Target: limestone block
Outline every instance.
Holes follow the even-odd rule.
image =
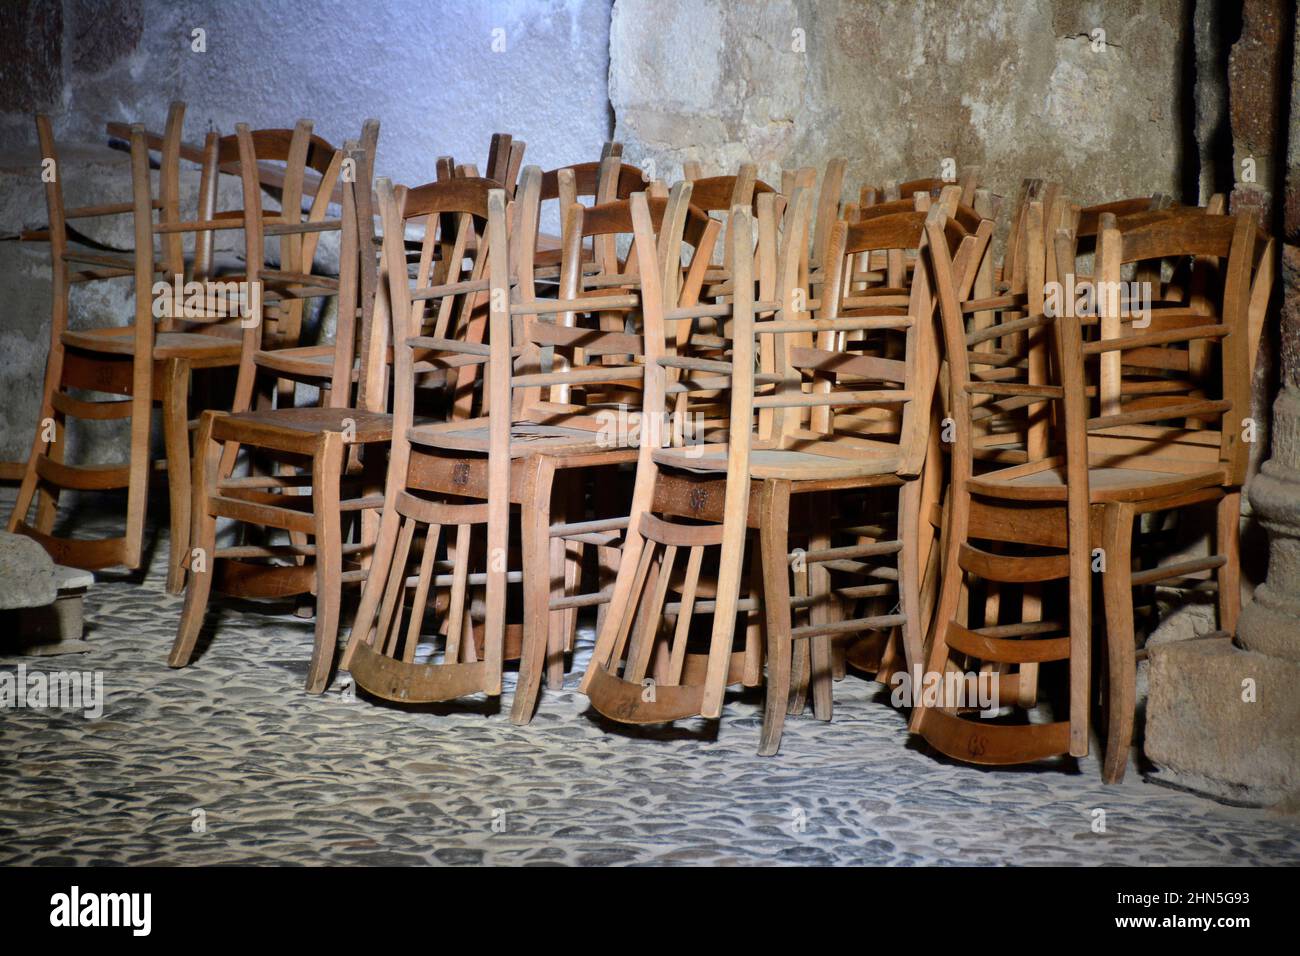
[[[849,159],[846,190],[892,178],[938,175],[944,158],[983,168],[982,179],[997,192],[1013,196],[1024,176],[1043,176],[1061,181],[1067,193],[1083,204],[1158,191],[1178,192],[1180,72],[1187,30],[1180,3],[1168,0],[1150,4],[1081,5],[1063,0],[982,0],[946,5],[840,0],[705,0],[617,0],[610,33],[610,98],[616,117],[616,135],[633,161],[653,161],[661,178],[675,177],[683,160],[700,159],[708,172],[732,171],[740,161],[755,161],[766,181],[775,182],[782,167],[818,165],[839,154]],[[690,44],[672,41],[689,34]]]
[[[57,578],[53,561],[42,547],[30,537],[0,531],[0,610],[44,606],[53,603],[57,595]]]
[[[1160,777],[1225,799],[1253,805],[1270,805],[1300,794],[1300,663],[1240,649],[1225,638],[1178,642],[1150,648],[1150,681],[1145,738],[1145,754],[1161,769]]]

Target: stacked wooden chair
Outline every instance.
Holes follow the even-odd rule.
[[[926,212],[915,210],[862,223],[837,222],[828,237],[823,296],[807,318],[799,281],[805,273],[813,190],[804,185],[790,195],[778,245],[773,194],[758,197],[759,252],[755,260],[749,209],[737,206],[731,212],[733,294],[724,308],[732,330],[728,362],[665,358],[691,372],[730,376],[731,416],[726,442],[655,450],[638,480],[641,515],[635,511],[619,582],[582,687],[598,712],[628,723],[653,723],[693,716],[718,717],[727,685],[760,683],[762,651],[747,629],[744,650],[733,650],[738,614],[757,604],[765,618],[767,638],[767,701],[760,753],[777,752],[802,646],[811,648],[803,668],[818,718],[830,718],[831,639],[875,629],[903,627],[909,660],[920,659],[922,642],[919,600],[920,474],[929,441],[932,396],[938,368],[933,296],[924,253]],[[859,255],[907,249],[921,265],[903,294],[849,295],[845,271]],[[898,494],[896,535],[858,524],[841,527],[827,524],[831,500],[861,488],[893,488]],[[832,604],[882,596],[881,580],[897,581],[899,612],[838,620]],[[762,582],[749,602],[739,598],[747,527],[758,531]],[[713,621],[705,653],[690,652],[691,615],[713,611]],[[964,264],[973,258],[978,240],[956,227],[943,237]],[[718,547],[716,582],[706,584],[713,600],[699,601],[704,550]],[[684,581],[673,579],[677,551],[690,548]],[[806,546],[790,551],[792,528],[808,534]],[[853,543],[837,546],[832,538],[842,531]],[[833,587],[831,578],[849,576],[854,583]],[[881,358],[885,351],[899,351],[902,360]],[[893,336],[903,340],[895,347],[878,340]],[[807,615],[808,623],[794,626],[795,615]],[[791,568],[799,594],[791,597]]]
[[[559,299],[537,298],[533,270],[542,171],[526,168],[509,217],[503,193],[490,193],[486,219],[487,279],[442,288],[441,293],[489,288],[489,341],[484,344],[424,337],[408,307],[412,293],[392,285],[401,274],[390,259],[389,280],[394,309],[396,421],[386,505],[374,573],[366,590],[344,660],[359,685],[385,698],[404,701],[446,700],[477,691],[499,695],[505,647],[505,585],[520,582],[524,614],[512,720],[531,720],[544,668],[562,677],[563,637],[551,626],[553,612],[602,602],[607,595],[564,595],[553,541],[597,540],[626,526],[627,517],[553,521],[552,490],[556,472],[633,462],[639,453],[618,426],[618,406],[638,415],[656,404],[652,343],[662,340],[662,248],[687,242],[699,252],[697,290],[717,226],[689,208],[686,189],[663,201],[640,194],[587,208],[573,203],[566,212]],[[489,372],[472,415],[421,424],[410,417],[413,367],[402,354],[402,345],[424,353],[420,361],[487,361]],[[442,648],[432,659],[418,660],[430,587],[450,588]],[[585,241],[624,237],[631,241],[625,262],[612,261],[609,272],[584,278]],[[420,213],[425,188],[407,194],[404,210],[383,197],[386,235],[399,228],[401,218]],[[519,505],[521,570],[508,571],[507,517],[511,504]],[[450,575],[436,575],[441,528],[454,523],[459,529]],[[467,586],[486,584],[485,617],[478,632],[465,605]],[[486,547],[477,551],[458,535],[471,525],[487,526]],[[408,588],[416,588],[404,634],[401,627]],[[474,555],[486,570],[470,573],[468,560]],[[418,558],[418,574],[407,574]]]
[[[180,147],[185,106],[172,103],[160,149],[159,187],[156,196],[150,185],[150,152],[142,126],[131,128],[132,201],[68,209],[63,201],[64,167],[60,167],[48,116],[36,117],[43,162],[56,173],[46,183],[53,285],[51,339],[37,429],[8,528],[35,537],[58,562],[89,569],[140,566],[151,469],[151,413],[155,401],[161,403],[172,510],[172,551],[169,561],[168,590],[179,590],[182,575],[176,542],[186,539],[189,464],[188,407],[192,371],[234,367],[239,361],[238,329],[196,328],[202,322],[223,322],[238,314],[239,304],[219,296],[209,285],[210,245],[201,238],[211,223],[211,201],[216,185],[216,155],[210,148],[205,154],[198,221],[183,220],[179,201]],[[83,538],[55,525],[61,489],[92,491],[127,489],[125,528],[121,536],[104,539]],[[135,311],[131,324],[72,329],[69,323],[69,300],[73,287],[120,278],[134,279]],[[79,465],[64,460],[67,420],[112,421],[131,420],[128,461],[119,465]],[[76,241],[72,222],[133,213],[135,250],[127,256],[106,254]],[[199,283],[200,293],[177,315],[172,295],[155,296],[155,283]],[[187,231],[196,235],[192,257],[187,265],[182,240]],[[96,394],[120,397],[109,400],[87,397]]]
[[[190,585],[169,662],[174,668],[189,664],[216,577],[219,590],[247,597],[278,598],[312,591],[316,598],[314,650],[306,682],[308,692],[321,693],[328,682],[336,644],[343,583],[364,580],[377,522],[355,521],[357,541],[343,543],[343,522],[383,503],[374,467],[391,436],[391,422],[385,411],[384,338],[371,320],[374,302],[373,223],[368,189],[379,124],[369,120],[360,140],[337,150],[311,134],[311,124],[301,120],[293,130],[254,131],[240,124],[235,137],[243,189],[243,224],[248,240],[247,281],[265,284],[263,309],[244,327],[234,405],[230,413],[209,410],[201,416],[194,456],[193,545],[189,552]],[[267,163],[283,164],[285,184],[278,216],[263,216],[257,169]],[[326,298],[337,302],[334,342],[313,343],[303,306]],[[219,517],[282,535],[289,540],[248,540],[218,549],[215,536]],[[316,272],[318,240],[323,232],[339,233],[339,276]],[[321,189],[305,217],[301,207],[303,172],[312,165],[323,169]],[[353,171],[344,185],[341,218],[326,219],[331,194],[345,164]],[[274,267],[266,262],[265,245],[271,238],[279,239],[279,263]],[[315,389],[316,401],[298,405],[299,394]],[[246,474],[236,474],[241,448],[247,463]],[[345,555],[356,566],[344,569]]]
[[[1000,694],[994,706],[1032,712],[1047,698],[1040,668],[1062,661],[1067,677],[1067,717],[1010,722],[972,716],[970,701],[921,701],[910,725],[940,752],[971,763],[1006,764],[1088,753],[1090,642],[1093,625],[1103,628],[1107,663],[1104,780],[1121,780],[1132,736],[1136,650],[1133,589],[1160,583],[1194,585],[1215,574],[1221,629],[1232,632],[1239,600],[1236,541],[1248,450],[1242,439],[1242,420],[1249,414],[1249,387],[1269,283],[1267,242],[1249,214],[1231,217],[1141,200],[1098,210],[1094,275],[1077,279],[1091,287],[1095,308],[1077,316],[1074,301],[1044,299],[1049,265],[1055,281],[1074,281],[1079,238],[1069,229],[1058,229],[1051,248],[1043,241],[1055,192],[1033,183],[1027,189],[1012,271],[1024,292],[969,302],[953,281],[941,285],[950,373],[949,403],[956,426],[944,579],[926,674],[998,672]],[[1140,516],[1179,511],[1207,504],[1216,506],[1215,554],[1160,564],[1133,548]],[[1154,288],[1138,298],[1121,278],[1126,267]],[[1099,577],[1105,614],[1093,621],[1092,589]],[[1059,581],[1058,600],[1044,600],[1039,588]],[[970,322],[972,315],[991,312],[995,321]]]

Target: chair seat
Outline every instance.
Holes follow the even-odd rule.
[[[259,367],[282,373],[289,376],[298,376],[310,378],[328,378],[332,375],[335,352],[334,344],[257,351],[254,356],[254,361]],[[354,363],[354,377],[356,368]]]
[[[780,449],[753,449],[750,455],[750,476],[757,479],[825,480],[892,475],[898,471],[900,462],[897,450],[859,449],[860,453],[853,458],[835,457],[804,450]],[[655,461],[662,465],[702,473],[726,473],[728,453],[725,444],[661,449],[654,453]]]
[[[1158,466],[1149,468],[1133,467],[1093,467],[1089,469],[1090,500],[1095,503],[1147,500],[1169,496],[1223,484],[1227,476],[1222,468],[1200,471],[1161,470]],[[1066,468],[1062,462],[1024,474],[1023,466],[1015,466],[977,476],[968,483],[973,493],[994,497],[1043,501],[1065,501],[1067,496]]]
[[[164,332],[155,334],[154,359],[190,359],[199,364],[238,364],[242,344],[238,340],[218,335],[189,332]],[[133,327],[113,327],[82,330],[68,330],[61,334],[61,341],[67,347],[113,355],[132,356],[135,348]]]
[[[328,432],[347,432],[354,429],[352,444],[362,444],[391,441],[393,420],[389,414],[344,408],[305,407],[299,408],[255,410],[219,416],[214,425],[214,438],[219,440],[264,441],[276,433],[300,436]]]
[[[607,433],[566,426],[521,421],[512,423],[509,449],[511,458],[523,458],[538,454],[588,454],[617,449],[621,446],[611,441]],[[409,440],[421,445],[488,454],[490,442],[489,418],[479,418],[461,421],[417,425],[407,430]]]

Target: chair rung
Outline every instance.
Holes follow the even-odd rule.
[[[1211,325],[1197,327],[1154,332],[1143,334],[1098,340],[1083,343],[1083,354],[1090,355],[1201,339],[1222,337],[1228,334],[1229,328],[1225,325]]]
[[[986,580],[1008,583],[1031,583],[1066,578],[1069,573],[1069,558],[1068,554],[1032,556],[1012,556],[995,554],[961,543],[958,562],[961,569]]]
[[[641,517],[639,531],[646,538],[659,544],[680,547],[713,546],[721,545],[723,538],[723,526],[719,524],[709,524],[689,525],[665,521],[646,511]]]
[[[1189,560],[1147,570],[1133,573],[1131,577],[1131,582],[1134,587],[1144,585],[1179,577],[1200,571],[1216,569],[1225,565],[1227,559],[1219,554],[1206,558]]]
[[[453,586],[455,581],[455,575],[450,573],[432,575],[432,586],[440,588],[448,588]],[[471,572],[466,574],[465,581],[468,586],[481,586],[487,584],[488,572]],[[506,582],[512,584],[521,583],[523,579],[522,571],[506,571],[505,576]],[[409,575],[404,580],[404,586],[409,588],[417,586],[421,579],[419,575]]]
[[[1207,400],[1144,409],[1090,418],[1086,423],[1087,432],[1093,432],[1112,427],[1171,419],[1213,417],[1231,409],[1232,402],[1224,400]]]
[[[877,616],[846,620],[817,625],[807,625],[795,628],[791,632],[792,639],[798,640],[827,635],[839,635],[868,630],[886,630],[906,624],[906,614],[890,614]]]
[[[833,560],[824,562],[824,566],[829,570],[860,574],[870,577],[891,581],[898,581],[898,570],[893,567],[882,567],[854,560]]]
[[[984,661],[1013,664],[1018,663],[1037,663],[1069,659],[1070,654],[1070,637],[1022,640],[991,637],[974,632],[951,621],[945,633],[946,642],[950,648]]]
[[[574,299],[552,300],[548,299],[532,300],[511,305],[510,312],[514,315],[546,314],[569,311],[591,312],[636,307],[641,303],[638,295],[608,295]]]
[[[489,356],[491,351],[490,346],[486,344],[429,336],[412,336],[405,341],[410,348],[424,348],[461,354],[481,356]]]
[[[43,480],[62,489],[83,490],[108,490],[128,487],[130,480],[130,465],[106,466],[87,465],[83,466],[71,465],[57,462],[45,455],[37,455],[35,461],[35,469],[38,476]]]
[[[625,530],[629,525],[629,517],[616,517],[577,522],[559,523],[550,526],[548,534],[552,537],[566,537],[579,534],[587,534],[606,531]]]
[[[248,523],[310,534],[314,532],[314,519],[310,513],[251,501],[247,501],[226,496],[209,496],[208,501],[209,512],[214,515]]]
[[[86,401],[72,397],[64,392],[55,392],[50,395],[51,404],[55,410],[66,416],[86,420],[110,420],[128,418],[132,413],[133,399],[127,399],[108,401]]]
[[[282,544],[278,545],[242,545],[217,548],[213,557],[220,559],[283,558],[292,557],[314,557],[316,553],[316,545],[308,544],[303,545]],[[368,550],[371,546],[359,543],[347,543],[342,545],[341,552],[344,556]]]
[[[802,553],[803,560],[808,563],[823,563],[835,560],[884,555],[898,553],[902,548],[902,541],[892,540],[866,544],[811,550]],[[797,556],[798,552],[790,554],[792,558]]]
[[[1001,324],[988,327],[967,334],[966,339],[967,346],[971,346],[987,341],[998,339],[1008,335],[1022,333],[1049,324],[1053,321],[1050,317],[1042,315],[1036,315],[1009,321]]]
[[[13,530],[37,541],[56,563],[88,570],[94,570],[127,564],[128,542],[125,537],[90,539],[76,539],[46,534],[20,520]]]
[[[608,602],[611,598],[613,591],[612,587],[600,591],[585,594],[565,596],[551,600],[549,606],[551,610],[594,606]]]
[[[874,330],[905,330],[911,326],[911,318],[904,316],[872,316],[831,319],[790,320],[779,320],[756,322],[753,327],[756,334],[764,334]]]
[[[432,286],[410,292],[411,300],[422,300],[445,297],[464,293],[486,291],[490,286],[490,282],[487,278]]]
[[[728,375],[733,373],[733,366],[731,362],[684,356],[665,356],[658,359],[658,364],[664,367],[710,372]]]
[[[835,588],[833,593],[847,599],[859,599],[880,597],[896,593],[898,587],[892,583],[863,585]]]
[[[553,385],[574,384],[615,383],[641,380],[644,376],[644,366],[617,366],[608,368],[602,367],[574,368],[558,372],[515,375],[511,384],[515,387],[545,387]]]
[[[356,498],[342,500],[339,504],[339,510],[345,512],[382,508],[384,501],[384,495],[380,492]]]
[[[1016,396],[1008,396],[1000,400],[984,404],[972,410],[970,417],[972,422],[977,422],[1021,408],[1036,404],[1043,399],[1035,397],[1020,395]]]
[[[982,394],[991,395],[1036,397],[1046,399],[1057,399],[1062,397],[1063,389],[1058,386],[1045,386],[1011,383],[995,383],[971,382],[964,387],[968,394]]]
[[[911,400],[911,393],[904,390],[877,390],[879,391],[811,393],[782,393],[755,397],[752,404],[756,408],[839,406],[905,403]]]

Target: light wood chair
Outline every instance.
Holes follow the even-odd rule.
[[[631,385],[638,394],[646,392],[644,333],[606,327],[603,314],[631,315],[651,329],[661,319],[659,261],[655,225],[683,234],[688,216],[684,200],[647,200],[644,195],[588,208],[571,204],[566,217],[560,300],[535,299],[532,271],[541,171],[526,169],[512,219],[511,266],[493,259],[492,295],[509,303],[512,331],[497,331],[486,349],[439,340],[435,345],[455,356],[469,351],[498,363],[489,371],[487,413],[409,427],[395,439],[388,494],[395,506],[380,539],[397,543],[384,588],[377,577],[365,594],[345,660],[358,684],[391,699],[415,701],[456,698],[475,689],[498,695],[504,647],[504,585],[512,579],[522,583],[524,615],[518,681],[511,718],[520,724],[531,719],[543,670],[562,666],[563,643],[551,634],[552,611],[598,603],[604,595],[557,595],[551,541],[618,531],[627,518],[554,523],[551,490],[557,470],[602,467],[636,458],[621,429],[610,429],[614,403],[601,401],[612,386]],[[513,502],[520,506],[522,571],[507,573],[505,541],[491,541],[481,554],[490,566],[480,577],[489,589],[481,641],[475,637],[465,603],[466,588],[480,580],[468,571],[471,549],[458,538],[451,575],[433,576],[441,526],[487,525],[491,540],[493,516]],[[596,289],[582,290],[583,240],[605,236],[631,235],[626,271],[605,276]],[[430,586],[452,588],[442,663],[415,661]],[[504,197],[489,219],[487,246],[504,247]],[[418,574],[405,573],[419,524],[426,526]],[[401,635],[401,607],[407,587],[417,587],[406,633]],[[467,663],[491,672],[467,683],[456,678]],[[395,339],[419,342],[405,326],[394,329]],[[510,468],[492,464],[495,455],[509,458]],[[512,376],[496,371],[510,361],[515,365]]]
[[[1098,294],[1099,317],[1083,320],[1099,333],[1081,346],[1086,359],[1095,366],[1088,392],[1088,461],[1093,502],[1101,506],[1100,546],[1106,559],[1103,581],[1107,658],[1107,728],[1103,778],[1112,783],[1123,778],[1133,731],[1137,647],[1133,612],[1134,588],[1155,585],[1197,587],[1210,572],[1215,576],[1219,627],[1227,635],[1235,631],[1240,604],[1239,555],[1240,492],[1246,477],[1250,447],[1243,437],[1251,400],[1250,386],[1271,287],[1271,240],[1259,230],[1254,212],[1226,216],[1189,213],[1151,217],[1122,229],[1113,213],[1100,216],[1096,276],[1103,288],[1120,288],[1125,267],[1156,277],[1208,260],[1221,262],[1221,283],[1189,306],[1152,296],[1153,305],[1145,315],[1126,297]],[[1140,516],[1178,511],[1213,504],[1216,513],[1214,546],[1209,556],[1136,566],[1132,542]],[[1075,240],[1066,233],[1058,234],[1059,270],[1068,267]],[[1170,394],[1157,387],[1162,380],[1187,381],[1190,374],[1197,391]],[[1212,375],[1197,374],[1199,367],[1214,370]]]
[[[248,597],[280,597],[312,591],[317,598],[314,649],[306,683],[308,693],[322,693],[328,682],[337,635],[342,585],[364,579],[376,522],[360,523],[359,540],[344,544],[342,526],[348,518],[381,506],[380,479],[367,476],[361,454],[380,453],[391,437],[391,420],[385,412],[384,336],[358,304],[373,305],[374,261],[369,183],[379,124],[369,120],[360,141],[337,151],[312,136],[310,124],[302,120],[293,131],[252,131],[242,124],[236,131],[244,189],[243,224],[249,238],[248,281],[267,282],[274,310],[245,327],[234,409],[229,413],[208,411],[201,417],[194,456],[193,534],[189,585],[169,664],[176,668],[189,664],[216,577],[219,590]],[[328,297],[338,302],[335,341],[328,345],[304,344],[304,303]],[[286,163],[285,189],[279,216],[264,217],[256,169],[267,161]],[[216,546],[217,518],[287,533],[289,541]],[[320,192],[305,219],[301,210],[301,177],[313,150],[329,150]],[[339,277],[314,272],[318,239],[328,230],[340,233]],[[341,219],[326,219],[332,187],[346,161],[356,172],[344,187]],[[264,267],[263,242],[279,238],[280,267]],[[312,405],[294,405],[299,383],[314,384],[320,397]],[[256,472],[254,452],[278,462],[266,475]],[[344,475],[353,471],[360,491],[343,497]],[[234,475],[241,448],[250,460],[249,475]],[[345,570],[345,557],[353,557],[354,566]]]
[[[758,304],[745,295],[752,249],[743,206],[733,210],[735,289],[731,364],[713,362],[709,370],[733,375],[731,433],[726,443],[660,450],[652,455],[650,513],[641,515],[636,569],[619,575],[628,595],[616,594],[586,677],[586,691],[597,711],[624,722],[659,722],[695,715],[718,717],[726,685],[757,682],[760,651],[748,641],[745,650],[732,651],[736,612],[749,607],[739,596],[746,526],[758,529],[762,556],[761,606],[766,616],[768,687],[761,754],[776,753],[790,700],[794,642],[811,642],[814,704],[818,717],[830,718],[831,637],[904,625],[909,652],[920,655],[919,575],[912,566],[919,551],[920,506],[907,489],[898,508],[900,537],[832,548],[824,501],[813,504],[799,524],[791,524],[791,500],[873,486],[915,489],[928,442],[931,396],[937,371],[933,301],[925,270],[900,303],[888,297],[825,296],[812,319],[788,318],[801,312],[796,299],[812,199],[810,189],[798,188],[788,203],[779,264],[760,270]],[[907,566],[898,573],[903,613],[832,621],[829,606],[831,570],[865,572],[863,559],[899,555]],[[843,269],[862,251],[924,247],[924,211],[857,224],[837,223],[827,246],[826,289],[844,290]],[[903,362],[856,354],[852,343],[862,336],[892,334],[908,339]],[[703,549],[716,544],[721,554],[713,601],[696,601]],[[714,611],[709,653],[693,655],[687,650],[692,612]],[[691,548],[681,602],[668,602],[676,552]],[[806,593],[790,597],[791,563],[807,563]],[[812,528],[809,548],[790,552],[791,527]],[[806,609],[810,623],[792,628],[793,608]],[[771,214],[760,207],[759,232],[772,231]],[[713,522],[702,525],[664,520],[673,514]],[[866,597],[862,585],[841,588],[847,597]],[[801,335],[815,337],[811,348],[794,344]],[[755,310],[776,318],[745,322]],[[759,375],[749,370],[755,354],[762,356]],[[674,623],[660,631],[663,616]]]
[[[1088,747],[1090,656],[1089,479],[1086,454],[1082,345],[1077,321],[1043,315],[1042,202],[1036,197],[1026,204],[1029,305],[1010,298],[994,309],[994,321],[967,330],[966,314],[995,304],[986,299],[971,302],[945,245],[940,240],[941,218],[927,222],[949,372],[948,411],[954,426],[945,528],[944,571],[925,668],[910,675],[912,713],[909,727],[942,754],[970,763],[999,765],[1029,762],[1063,754],[1086,755]],[[1030,408],[1034,421],[1023,435],[1024,461],[983,472],[976,468],[977,425],[1010,404]],[[1068,717],[1045,721],[993,722],[1000,708],[1018,705],[1027,712],[1040,704],[1039,668],[1064,661],[1068,685]],[[1047,582],[1064,583],[1063,613],[1045,621],[1038,591]],[[973,715],[972,682],[996,680],[992,714]],[[1039,424],[1054,405],[1064,433],[1055,437]],[[1016,606],[1002,599],[1004,589],[1023,587],[1025,598]],[[1023,347],[1027,358],[1014,364],[1003,358]],[[1048,362],[1049,333],[1055,343],[1055,362]],[[1011,369],[1017,375],[988,374]]]
[[[233,314],[207,283],[211,248],[202,238],[205,221],[182,221],[179,206],[179,165],[184,103],[172,103],[162,144],[158,194],[155,199],[150,186],[149,151],[142,126],[131,128],[132,202],[66,209],[63,200],[63,179],[48,117],[36,117],[42,157],[58,173],[46,183],[53,284],[51,340],[37,431],[8,527],[37,539],[58,562],[91,569],[119,566],[137,569],[142,559],[143,532],[149,494],[151,411],[155,401],[161,403],[171,501],[172,551],[169,561],[168,588],[177,591],[181,578],[176,542],[186,538],[189,463],[188,408],[191,371],[234,367],[239,362],[239,341],[216,330],[192,331],[194,321],[215,321],[213,316],[157,314],[156,303],[170,301],[170,296],[155,296],[155,282],[199,282],[202,310],[219,305],[220,317]],[[128,494],[124,535],[106,539],[68,537],[54,528],[60,489],[100,491],[125,488]],[[132,276],[135,283],[135,317],[131,325],[75,329],[69,328],[69,296],[74,285]],[[74,465],[63,460],[68,418],[96,421],[131,420],[129,459],[124,465]],[[108,255],[69,244],[71,221],[134,213],[136,248],[131,256]],[[215,158],[204,163],[201,203],[215,191]],[[196,233],[194,260],[187,268],[182,241],[185,232]],[[86,391],[126,397],[109,401],[78,397]],[[29,523],[31,506],[37,497],[35,523]]]

